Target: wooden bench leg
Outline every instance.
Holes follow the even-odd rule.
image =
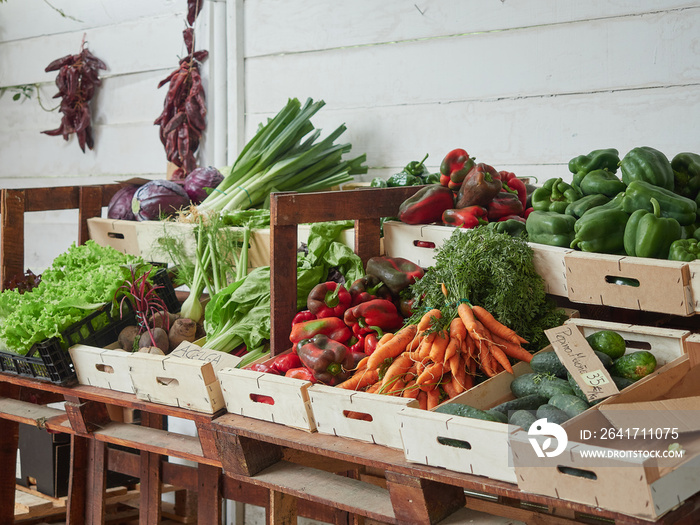
[[[296,525],[297,521],[297,497],[280,492],[270,490],[269,503],[266,515],[266,523],[269,525]]]
[[[107,460],[107,447],[105,443],[92,439],[74,435],[71,439],[71,464],[67,505],[67,522],[73,525],[103,525],[105,521],[105,507]]]
[[[0,419],[2,427],[0,434],[0,523],[13,523],[14,519],[15,487],[17,452],[19,437],[19,423]]]
[[[389,490],[392,503],[398,523],[415,524],[433,524],[438,522],[465,506],[466,500],[463,489],[458,487],[389,471],[386,471],[387,486]]]
[[[161,455],[145,451],[141,451],[140,456],[141,460],[140,473],[140,490],[139,521],[140,525],[151,525],[160,523],[161,519],[162,477]],[[159,415],[141,412],[141,425],[152,428],[163,428],[163,416]]]
[[[197,468],[198,476],[197,511],[197,516],[198,524],[205,525],[220,525],[222,521],[222,515],[221,510],[222,504],[221,477],[222,473],[220,468],[204,464],[199,464]]]

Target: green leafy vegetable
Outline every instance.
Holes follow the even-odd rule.
[[[346,129],[344,125],[339,126],[325,138],[317,142],[321,133],[310,121],[311,117],[325,105],[324,101],[313,102],[311,98],[302,106],[298,99],[289,99],[286,105],[277,115],[260,126],[256,134],[246,145],[233,165],[222,170],[225,178],[197,208],[202,211],[219,211],[226,212],[269,205],[269,194],[274,191],[287,191],[308,192],[327,189],[335,185],[353,180],[352,174],[367,173],[367,167],[362,165],[367,156],[362,155],[350,160],[343,160],[342,156],[350,151],[351,144],[333,144]]]
[[[113,248],[101,246],[89,239],[84,245],[72,245],[67,251],[55,258],[50,267],[42,273],[42,279],[38,286],[23,294],[15,290],[4,290],[0,295],[0,342],[8,350],[25,356],[34,343],[53,337],[61,338],[61,332],[112,300],[117,290],[130,275],[128,264],[144,263],[139,257],[123,254]]]
[[[525,347],[532,351],[545,347],[548,342],[543,330],[562,324],[566,317],[564,312],[556,307],[546,295],[543,278],[535,271],[532,250],[522,238],[515,238],[488,228],[477,228],[467,230],[457,229],[435,254],[435,265],[427,270],[424,277],[411,286],[411,292],[417,299],[417,307],[411,321],[418,322],[420,315],[430,308],[440,308],[443,312],[443,319],[447,322],[455,317],[456,308],[462,299],[484,307],[502,323],[511,328],[531,343]],[[447,299],[440,288],[443,283],[449,293]]]

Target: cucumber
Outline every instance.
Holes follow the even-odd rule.
[[[593,333],[586,337],[586,339],[592,349],[601,352],[610,356],[613,360],[618,358],[625,354],[626,346],[624,339],[619,333],[611,330],[602,330]]]
[[[537,417],[530,411],[524,410],[518,410],[513,412],[509,418],[508,423],[514,425],[522,427],[526,431],[528,431],[531,425],[536,421],[537,421]]]
[[[573,394],[573,391],[566,380],[552,376],[538,373],[528,373],[514,379],[511,384],[511,391],[518,398],[533,394],[538,394],[548,399],[552,396],[559,393],[564,393]]]
[[[611,375],[636,381],[649,374],[655,370],[657,363],[655,356],[647,351],[638,351],[626,354],[615,360],[611,371]]]
[[[552,422],[557,424],[561,424],[571,418],[570,416],[560,409],[550,404],[543,404],[537,409],[536,414],[537,419],[546,418],[548,422]]]
[[[594,352],[601,362],[606,369],[607,369],[611,368],[613,364],[613,360],[609,355],[599,351],[595,350],[594,351]]]
[[[528,394],[528,395],[502,403],[492,408],[491,410],[500,412],[507,415],[509,412],[522,409],[527,410],[536,410],[541,405],[547,402],[548,399],[538,394]]]
[[[574,378],[569,372],[567,375],[569,385],[570,385],[575,395],[584,401],[588,402],[587,398]]]
[[[485,411],[485,412],[495,417],[498,421],[503,423],[507,423],[508,421],[507,413],[502,412],[493,408],[491,409]]]
[[[555,351],[550,352],[541,352],[534,354],[530,363],[530,367],[536,372],[554,375],[561,378],[566,378],[567,370],[560,360]]]
[[[550,404],[566,413],[570,417],[574,417],[589,408],[589,403],[574,395],[562,394],[558,394],[549,399],[549,404]]]
[[[613,381],[616,385],[618,389],[618,390],[622,390],[627,387],[635,383],[633,382],[636,382],[632,380],[627,378],[615,376],[611,376],[611,377]]]
[[[456,403],[445,403],[440,405],[434,410],[435,412],[464,417],[484,420],[489,421],[500,422],[499,418],[485,411],[464,404]]]

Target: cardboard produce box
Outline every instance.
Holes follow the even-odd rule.
[[[316,428],[316,423],[309,397],[309,389],[313,384],[309,381],[246,369],[227,368],[220,371],[218,375],[225,404],[228,412],[313,432]],[[275,359],[268,356],[257,360],[256,363],[269,364]]]
[[[566,423],[568,442],[562,453],[548,457],[533,458],[528,433],[522,432],[513,436],[514,453],[519,457],[515,467],[519,487],[524,491],[551,496],[598,507],[646,519],[657,519],[700,490],[700,412],[700,368],[698,364],[700,353],[700,336],[693,334],[686,339],[687,354],[679,357],[615,396]]]
[[[405,458],[411,462],[446,468],[454,471],[484,476],[513,483],[517,482],[511,445],[513,433],[518,431],[516,427],[503,423],[475,419],[435,412],[428,412],[409,408],[401,411],[399,418]],[[660,367],[672,361],[685,353],[685,342],[691,332],[576,318],[570,318],[563,325],[576,327],[584,337],[600,330],[614,330],[624,337],[628,352],[644,349],[653,353]],[[528,363],[520,362],[513,366],[513,375],[502,372],[447,402],[468,405],[481,410],[487,410],[515,397],[511,390],[511,384],[515,378],[533,371]],[[551,344],[540,352],[553,352]]]
[[[573,302],[688,316],[700,311],[700,271],[700,262],[686,262],[592,253],[534,243],[528,243],[534,252],[534,262],[536,270],[544,279],[546,292],[551,295],[566,297]],[[384,249],[388,256],[406,258],[424,267],[434,265],[434,253],[456,229],[447,226],[433,225],[409,225],[398,222],[385,222],[384,227]]]

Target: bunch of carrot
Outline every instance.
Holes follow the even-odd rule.
[[[388,333],[381,338],[374,352],[359,363],[356,371],[348,380],[336,386],[341,388],[413,398],[417,400],[421,408],[430,409],[446,399],[451,398],[474,386],[474,377],[480,372],[490,377],[504,370],[512,374],[510,358],[530,362],[532,355],[521,346],[527,342],[514,331],[497,320],[483,307],[461,302],[457,308],[457,315],[447,324],[440,309],[431,309],[422,316],[417,324],[407,324],[394,334]]]

